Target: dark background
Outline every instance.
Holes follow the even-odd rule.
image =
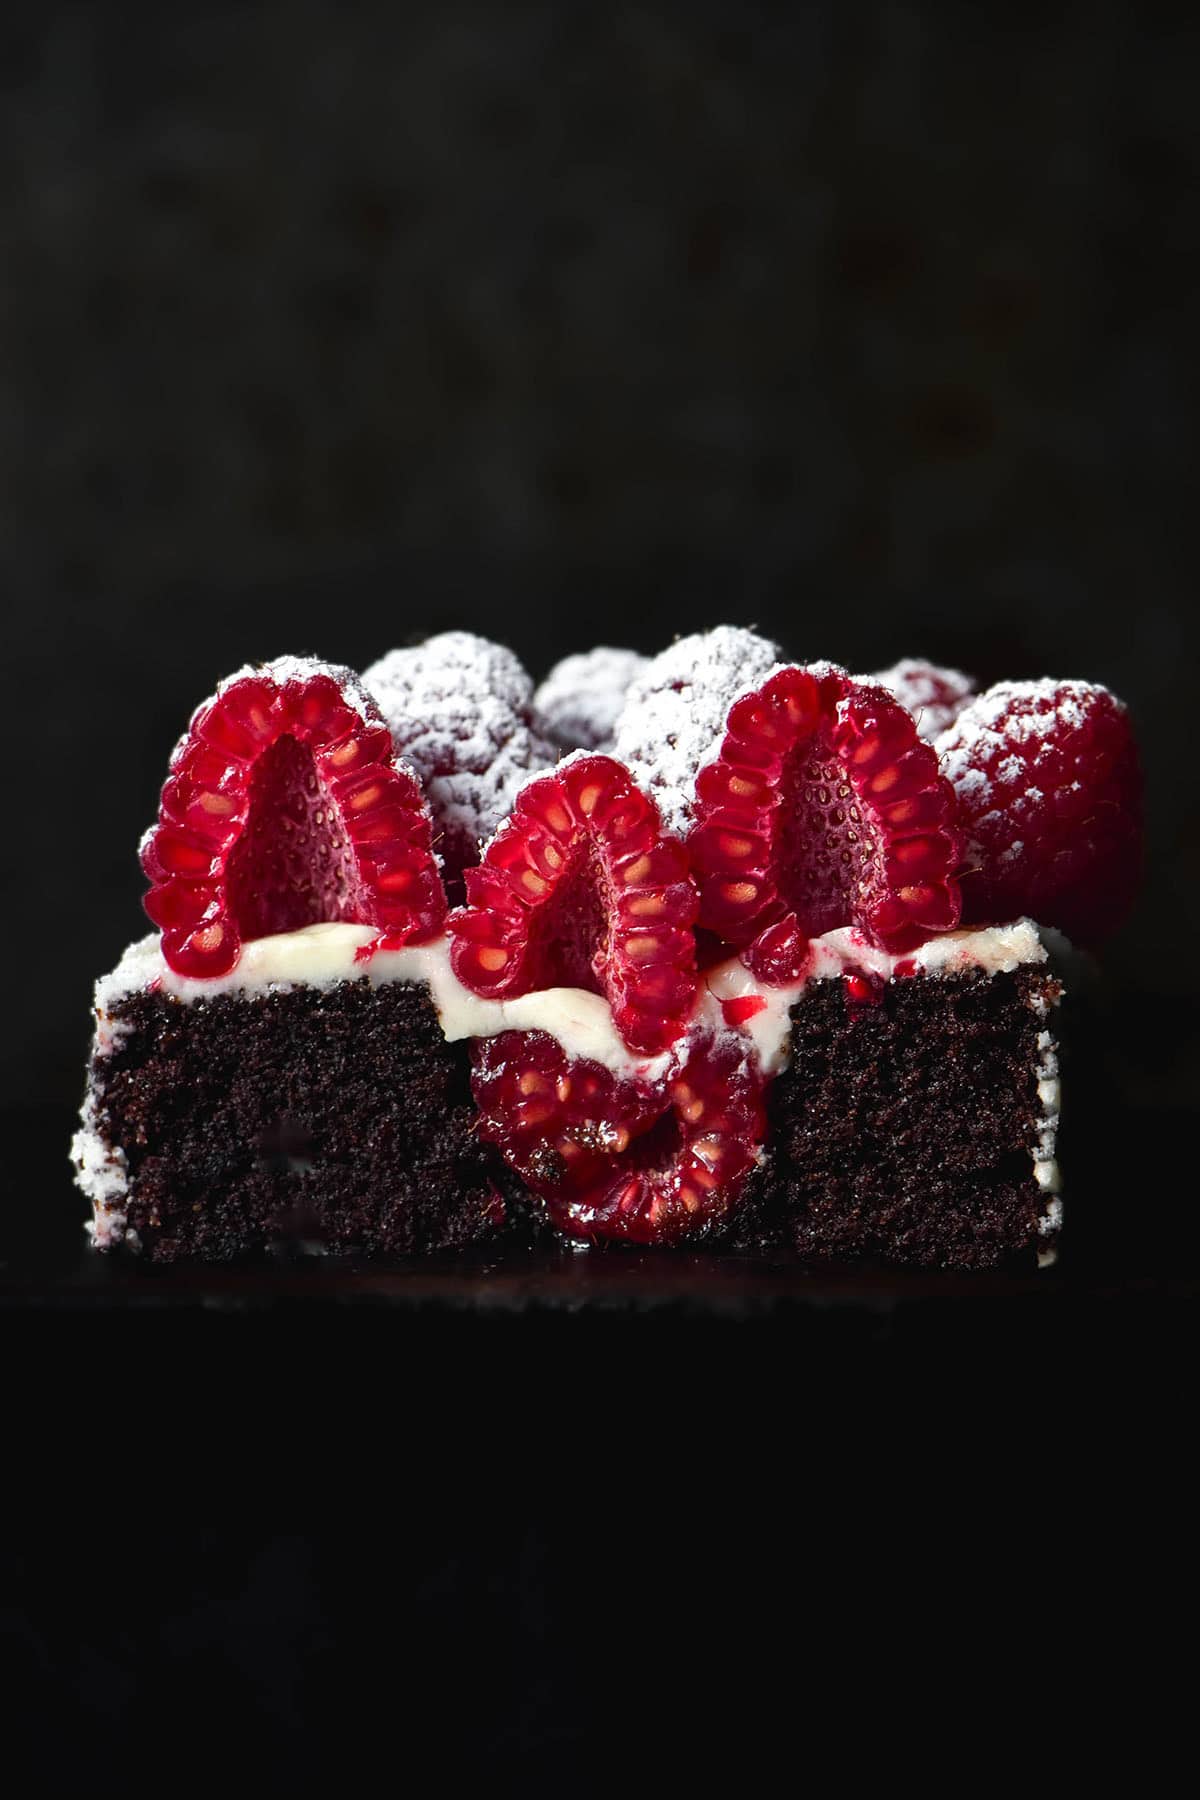
[[[1153,4],[659,4],[78,4],[49,0],[0,24],[0,535],[6,824],[0,840],[6,968],[3,1251],[19,1270],[34,1208],[77,1241],[64,1147],[82,1083],[92,981],[144,927],[136,854],[176,735],[218,677],[248,659],[308,650],[362,667],[392,644],[457,624],[512,642],[538,674],[562,653],[605,640],[654,649],[676,633],[725,620],[762,626],[799,657],[832,656],[861,671],[918,652],[992,678],[1052,673],[1106,681],[1132,703],[1147,754],[1152,854],[1143,909],[1110,956],[1111,1056],[1128,1108],[1112,1116],[1114,1188],[1143,1259],[1176,1201],[1168,1163],[1195,1132],[1200,816],[1195,770],[1198,147],[1198,28],[1188,8]],[[409,1437],[401,1521],[381,1476],[339,1553],[273,1521],[224,1536],[212,1520],[246,1519],[246,1491],[221,1424],[197,1459],[230,1483],[198,1535],[179,1530],[162,1595],[130,1597],[119,1575],[157,1501],[132,1500],[116,1443],[100,1444],[71,1481],[75,1554],[53,1602],[37,1557],[3,1581],[34,1720],[69,1718],[99,1782],[149,1708],[184,1727],[176,1672],[262,1726],[283,1775],[296,1778],[331,1669],[352,1703],[350,1588],[371,1588],[380,1533],[430,1572],[386,1605],[417,1610],[437,1667],[462,1670],[462,1638],[444,1622],[473,1595],[477,1618],[465,1680],[531,1658],[541,1687],[492,1687],[485,1737],[500,1761],[577,1750],[619,1707],[574,1618],[599,1609],[617,1636],[662,1616],[650,1539],[629,1526],[537,1536],[553,1481],[516,1501],[502,1450],[481,1469],[467,1438]],[[635,1481],[611,1516],[692,1521],[690,1581],[669,1595],[681,1641],[649,1639],[660,1671],[724,1593],[775,1593],[779,1566],[806,1580],[804,1482],[783,1540],[698,1505],[685,1445],[673,1445],[681,1491],[652,1504]],[[164,1428],[138,1330],[89,1320],[14,1341],[7,1368],[48,1370],[70,1350],[80,1414],[155,1446]],[[557,1400],[542,1450],[575,1431],[610,1474],[621,1406],[603,1371],[646,1359],[597,1341],[576,1391]],[[344,1373],[370,1360],[375,1433],[390,1432],[455,1336],[417,1342],[391,1387],[381,1374],[396,1346],[381,1328],[363,1344],[334,1334]],[[223,1344],[220,1394],[238,1395],[240,1352],[299,1403],[330,1322]],[[547,1407],[537,1349],[478,1352],[514,1417]],[[1067,1343],[1044,1319],[1009,1370],[1043,1413]],[[1158,1315],[1148,1300],[1139,1314],[1086,1313],[1106,1373]],[[1049,1556],[1045,1510],[1028,1502],[1013,1514],[1029,1581]],[[600,1548],[627,1560],[638,1594],[570,1574]],[[428,1668],[410,1694],[450,1742],[456,1711]],[[799,1353],[780,1335],[739,1353],[754,1385]],[[744,1583],[713,1576],[714,1544],[761,1542]],[[441,1514],[425,1485],[432,1456],[463,1511]],[[893,1496],[904,1457],[871,1469],[872,1492]],[[384,1715],[396,1699],[370,1664],[366,1701]],[[806,1349],[827,1389],[843,1348]],[[721,1459],[730,1445],[710,1424],[690,1439]],[[497,1522],[497,1468],[521,1529]],[[195,1372],[196,1340],[175,1336],[169,1353]],[[750,1611],[729,1627],[739,1644],[759,1628]],[[651,1343],[677,1368],[682,1338]]]
[[[864,670],[919,652],[992,678],[1053,673],[1108,681],[1134,706],[1149,762],[1155,876],[1141,924],[1113,950],[1112,971],[1162,1000],[1167,1026],[1197,985],[1194,959],[1147,943],[1165,915],[1175,933],[1200,926],[1200,802],[1191,776],[1198,549],[1195,529],[1197,28],[1184,10],[1152,6],[604,6],[62,5],[4,29],[3,360],[0,366],[7,762],[20,789],[3,843],[5,916],[28,950],[10,979],[24,1028],[4,1045],[11,1102],[56,1102],[78,1089],[91,981],[143,927],[135,843],[152,818],[169,748],[215,680],[247,659],[308,650],[361,667],[394,643],[459,624],[511,642],[539,674],[562,652],[609,640],[654,649],[678,632],[725,620],[760,624],[799,657],[829,656]]]

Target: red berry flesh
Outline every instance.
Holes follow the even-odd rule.
[[[970,924],[1002,921],[1024,915],[1057,928],[1084,948],[1098,945],[1125,921],[1136,897],[1143,861],[1142,780],[1136,743],[1126,709],[1107,689],[1083,682],[1044,680],[998,684],[962,711],[936,745],[945,772],[954,785],[967,844],[968,873],[963,877],[964,917]]]
[[[199,977],[220,975],[235,967],[243,941],[330,920],[375,925],[391,945],[427,940],[442,928],[447,906],[431,847],[431,824],[416,777],[393,757],[390,734],[377,710],[348,672],[298,658],[284,660],[232,678],[196,714],[172,758],[156,824],[142,843],[142,865],[152,884],[144,902],[148,915],[161,928],[164,958],[178,973]]]
[[[902,951],[958,924],[961,904],[954,873],[960,856],[953,791],[939,773],[936,753],[920,741],[912,717],[885,691],[822,664],[811,669],[786,666],[732,704],[719,754],[695,778],[695,821],[687,842],[700,890],[700,924],[737,948],[749,947],[747,959],[762,979],[779,982],[799,978],[810,938],[839,927],[855,925],[870,943],[892,952]]]
[[[467,908],[450,915],[453,967],[460,981],[483,997],[506,998],[554,986],[576,986],[606,996],[621,1037],[634,1052],[656,1055],[679,1036],[691,1011],[696,988],[694,925],[697,899],[683,844],[663,832],[656,808],[614,758],[581,754],[567,759],[551,774],[532,780],[521,789],[513,813],[489,845],[481,866],[466,872]]]
[[[703,1233],[734,1206],[755,1163],[765,1130],[761,1077],[732,1036],[694,1040],[685,1063],[656,1085],[624,1079],[597,1062],[570,1059],[554,1039],[542,1032],[510,1032],[474,1044],[472,1086],[480,1117],[480,1136],[498,1147],[511,1167],[543,1202],[553,1226],[574,1238],[663,1245]]]

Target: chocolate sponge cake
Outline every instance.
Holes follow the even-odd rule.
[[[707,1245],[825,1261],[867,1256],[904,1265],[980,1268],[1051,1260],[1063,1215],[1056,1147],[1060,1084],[1055,1021],[1065,978],[1055,927],[1089,949],[1122,923],[1135,893],[1141,841],[1140,774],[1127,714],[1107,690],[1084,682],[1005,683],[977,697],[966,675],[909,660],[864,679],[828,663],[793,664],[755,633],[722,626],[647,658],[611,647],[565,660],[537,690],[511,652],[459,631],[384,656],[367,677],[295,657],[238,671],[198,710],[175,752],[142,856],[155,935],[134,945],[96,988],[96,1036],[74,1159],[98,1250],[129,1248],[158,1261],[234,1258],[279,1243],[394,1256],[459,1249],[534,1229],[576,1244]]]
[[[1047,1256],[1057,1237],[1061,1204],[1048,1190],[1059,1181],[1054,1156],[1057,1104],[1047,1107],[1045,1095],[1057,1092],[1057,1053],[1044,1020],[1061,991],[1052,977],[1022,970],[993,976],[977,973],[890,983],[867,1005],[849,999],[843,984],[822,983],[792,1011],[791,1065],[772,1088],[769,1107],[771,1149],[764,1181],[764,1204],[780,1220],[786,1241],[807,1259],[867,1254],[913,1266],[988,1267],[1026,1253]]]
[[[767,1153],[744,1206],[733,1216],[734,1239],[744,1246],[786,1247],[812,1262],[863,1255],[912,1266],[982,1268],[1016,1260],[1053,1261],[1062,1214],[1056,1144],[1061,1093],[1055,1019],[1064,986],[1031,923],[1021,922],[1001,930],[955,933],[956,953],[945,961],[904,974],[831,972],[808,983],[789,1010],[785,1065],[767,1092]]]
[[[427,983],[384,975],[404,957],[382,953],[370,974],[354,975],[353,952],[370,934],[335,924],[293,934],[291,972],[268,937],[243,952],[241,978],[206,993],[204,983],[173,978],[153,938],[135,946],[98,989],[98,1034],[89,1072],[89,1099],[75,1149],[83,1185],[94,1205],[93,1242],[104,1250],[124,1243],[163,1263],[181,1258],[227,1259],[278,1244],[399,1255],[462,1247],[497,1233],[505,1224],[504,1170],[477,1137],[464,1048],[447,1043]],[[311,942],[304,981],[295,982],[297,939]]]

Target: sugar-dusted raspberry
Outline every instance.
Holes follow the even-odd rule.
[[[576,1238],[662,1244],[701,1234],[734,1207],[758,1156],[765,1130],[762,1076],[733,1033],[691,1041],[686,1059],[656,1083],[623,1079],[597,1062],[570,1059],[553,1038],[542,1032],[511,1032],[473,1044],[473,1089],[480,1116],[480,1136],[496,1145],[527,1186],[542,1199],[554,1227]]]
[[[968,874],[963,877],[964,916],[968,922],[990,922],[1024,915],[1056,927],[1082,946],[1094,947],[1123,923],[1135,899],[1143,858],[1142,781],[1136,744],[1126,708],[1105,688],[1084,682],[1047,680],[999,683],[963,710],[935,746],[956,792],[967,845]]]
[[[435,821],[436,846],[452,900],[461,897],[463,871],[478,861],[481,848],[511,809],[517,790],[531,773],[554,763],[558,750],[536,728],[532,714],[532,681],[519,660],[505,647],[465,631],[448,631],[415,646],[392,650],[364,673],[364,685],[375,696],[392,731],[395,750],[418,772]]]
[[[941,667],[920,659],[905,658],[886,670],[862,679],[887,688],[915,719],[919,736],[931,743],[947,728],[976,692],[975,683],[971,677],[955,669]]]
[[[616,723],[632,683],[645,668],[648,659],[633,650],[599,645],[588,652],[567,656],[553,667],[533,696],[534,719],[543,735],[563,750],[581,749],[606,752],[612,750]]]
[[[614,752],[657,803],[666,827],[682,835],[689,830],[695,818],[695,780],[698,769],[718,753],[730,707],[740,695],[757,687],[779,664],[777,646],[756,634],[740,628],[724,626],[682,638],[651,660],[632,682],[616,726]]]
[[[512,815],[489,844],[482,865],[466,873],[467,907],[451,916],[453,966],[461,982],[484,997],[503,998],[553,986],[576,986],[606,995],[624,1042],[637,1051],[655,1055],[678,1036],[691,1010],[696,986],[694,923],[698,903],[683,844],[663,832],[656,809],[621,764],[609,757],[577,753],[520,789]]]
[[[853,924],[874,944],[899,952],[957,924],[961,905],[954,875],[960,853],[952,790],[940,774],[934,750],[920,741],[912,718],[887,691],[824,665],[782,667],[732,705],[719,751],[696,775],[695,819],[687,844],[701,894],[700,924],[737,947],[752,946],[749,961],[765,979],[784,981],[800,974],[809,937]]]
[[[431,822],[415,775],[394,757],[390,734],[376,707],[351,672],[306,659],[286,658],[229,677],[196,713],[172,757],[156,824],[142,841],[142,865],[152,883],[145,909],[162,930],[163,955],[174,970],[192,976],[220,975],[235,966],[243,941],[320,922],[339,920],[378,925],[390,944],[422,941],[438,933],[447,907],[431,846]]]

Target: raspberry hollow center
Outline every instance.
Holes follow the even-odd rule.
[[[510,819],[488,846],[482,865],[466,873],[467,906],[450,917],[453,968],[463,984],[490,999],[552,986],[577,987],[606,996],[622,1039],[630,1048],[653,1056],[678,1036],[691,1009],[696,984],[694,924],[698,899],[683,844],[663,831],[655,806],[618,762],[602,755],[570,758],[553,775],[540,777],[523,788]]]
[[[365,916],[365,901],[356,855],[331,792],[321,778],[312,750],[287,734],[262,753],[251,774],[247,820],[227,865],[229,907],[244,940],[289,931],[324,921],[354,921]]]
[[[590,843],[580,846],[539,917],[531,946],[530,970],[532,988],[574,987],[600,994],[604,992],[602,973],[608,962],[608,886],[601,863]]]
[[[700,924],[738,948],[757,944],[756,965],[773,980],[796,978],[807,938],[852,924],[872,941],[898,951],[957,923],[961,904],[953,874],[961,848],[953,823],[954,795],[938,770],[936,752],[918,739],[913,719],[882,689],[855,681],[836,670],[783,669],[732,705],[720,754],[696,776],[696,816],[688,847],[700,886]]]
[[[852,913],[854,899],[868,884],[876,852],[877,836],[865,821],[860,805],[843,769],[826,746],[815,740],[798,745],[786,759],[781,781],[778,823],[772,842],[771,875],[785,912],[794,912],[813,937],[846,924]]]

